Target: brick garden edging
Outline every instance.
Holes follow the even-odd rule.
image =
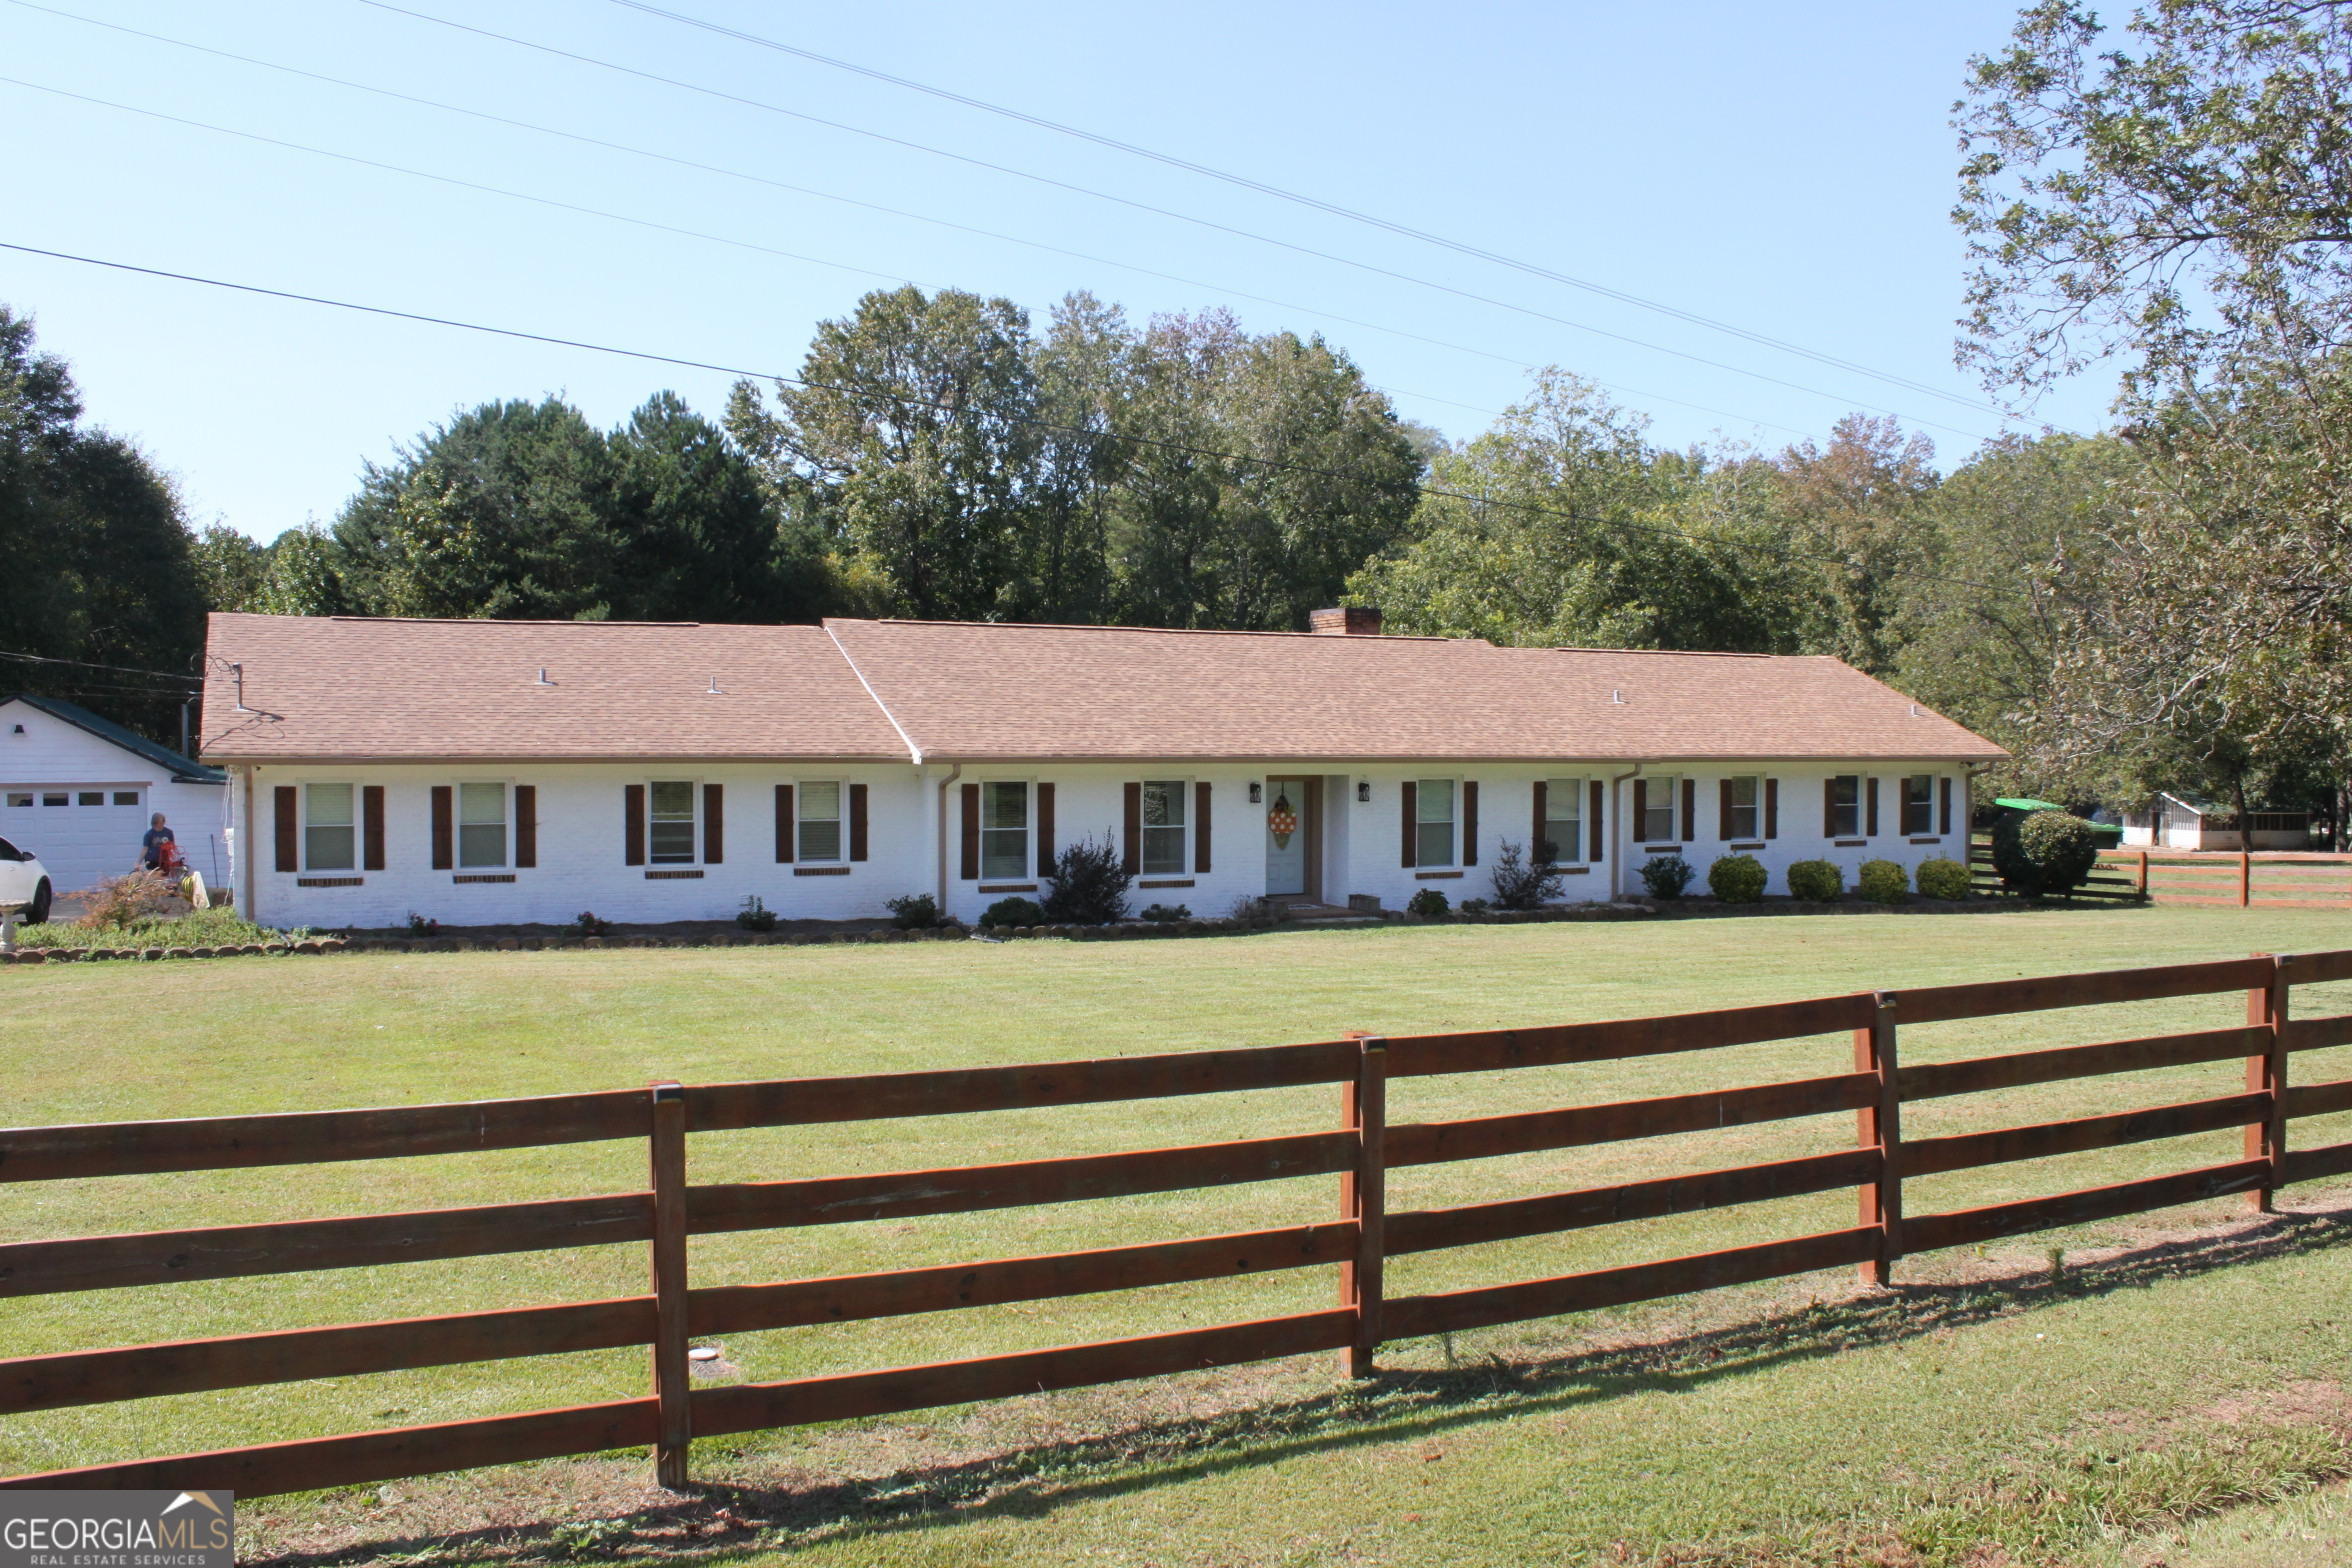
[[[1246,934],[1279,930],[1370,929],[1374,922],[1196,919],[1170,922],[1127,922],[1112,926],[1052,925],[972,929],[952,925],[922,930],[877,929],[864,932],[794,933],[750,932],[683,935],[376,938],[318,938],[298,942],[216,946],[21,950],[0,956],[0,965],[104,961],[149,961],[329,953],[420,953],[882,944],[931,941],[1052,939],[1110,941]],[[1666,918],[1746,918],[1775,915],[2014,913],[2015,901],[1984,899],[1953,902],[1914,898],[1899,907],[1855,901],[1812,903],[1781,899],[1725,906],[1709,899],[1676,900],[1668,904],[1634,901],[1534,911],[1451,912],[1427,917],[1381,910],[1380,926],[1502,925],[1612,922]]]

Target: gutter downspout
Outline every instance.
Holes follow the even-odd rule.
[[[255,846],[252,828],[253,815],[254,767],[249,765],[239,769],[243,783],[243,814],[238,826],[242,831],[231,839],[232,873],[236,880],[243,883],[237,913],[246,922],[258,925],[257,896],[257,876],[254,860]]]
[[[1623,871],[1633,841],[1629,833],[1620,831],[1624,815],[1620,808],[1620,788],[1625,781],[1640,776],[1646,763],[1637,761],[1629,772],[1614,777],[1610,780],[1609,809],[1611,820],[1608,831],[1614,851],[1610,875],[1611,902],[1623,897]]]
[[[937,838],[936,845],[936,899],[941,920],[948,919],[948,820],[947,791],[960,777],[964,765],[957,761],[937,785],[936,806]]]

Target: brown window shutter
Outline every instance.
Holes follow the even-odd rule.
[[[1730,778],[1719,780],[1719,827],[1718,838],[1727,842],[1734,838],[1732,819],[1733,807],[1733,784]]]
[[[1129,782],[1124,785],[1124,817],[1123,868],[1130,874],[1138,873],[1140,866],[1141,801],[1141,782]]]
[[[1462,785],[1461,863],[1465,868],[1477,865],[1478,819],[1478,782],[1465,780]]]
[[[274,791],[275,867],[278,872],[297,872],[300,868],[299,841],[299,814],[297,789],[292,786],[277,786]]]
[[[1037,875],[1042,878],[1051,875],[1057,859],[1056,786],[1050,782],[1040,782],[1035,786],[1036,806],[1036,839],[1035,862]]]
[[[1417,782],[1409,780],[1401,784],[1402,866],[1410,869],[1417,864]]]
[[[849,786],[850,840],[849,859],[860,863],[868,859],[869,842],[868,821],[868,786],[862,783],[854,783]]]
[[[723,785],[715,783],[704,785],[704,846],[703,861],[708,864],[721,864],[724,858],[724,806]]]
[[[962,806],[960,875],[963,880],[977,880],[980,874],[981,814],[979,784],[966,782],[960,789]]]
[[[1548,781],[1537,780],[1532,787],[1532,809],[1530,845],[1530,859],[1535,862],[1547,858],[1545,852],[1548,811]],[[1557,858],[1566,849],[1555,849],[1552,858]]]
[[[1769,777],[1763,781],[1763,838],[1772,839],[1777,838],[1778,816],[1778,779]]]
[[[1951,834],[1952,800],[1953,796],[1951,779],[1946,776],[1939,779],[1939,795],[1938,830],[1939,835],[1947,835]]]
[[[1686,842],[1695,841],[1696,801],[1696,780],[1687,776],[1682,780],[1681,793],[1681,840]]]
[[[1605,861],[1606,842],[1603,815],[1606,790],[1603,783],[1597,779],[1590,783],[1589,859],[1597,864]]]
[[[786,864],[794,861],[796,853],[795,787],[786,783],[774,786],[774,863]]]
[[[1824,813],[1822,830],[1824,838],[1834,838],[1836,834],[1836,810],[1837,778],[1833,776],[1824,781]]]
[[[536,786],[517,784],[514,789],[515,839],[515,863],[518,868],[536,868]]]
[[[375,871],[386,869],[385,848],[385,788],[379,785],[363,786],[361,793],[363,870]]]
[[[1879,833],[1879,810],[1880,780],[1874,776],[1867,778],[1865,786],[1865,836],[1874,837]]]
[[[1209,873],[1212,869],[1211,838],[1211,815],[1212,785],[1204,781],[1195,783],[1194,857],[1196,873]]]
[[[646,790],[643,784],[628,784],[624,791],[624,860],[627,865],[636,866],[645,864],[646,824]]]
[[[1638,844],[1646,842],[1648,793],[1647,780],[1638,777],[1633,780],[1633,788],[1631,836],[1632,842]]]
[[[433,787],[431,791],[431,866],[435,870],[454,869],[454,788],[446,785]]]

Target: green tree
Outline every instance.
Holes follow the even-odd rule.
[[[924,618],[991,619],[1010,608],[1025,518],[1040,455],[1039,395],[1026,313],[1011,302],[950,289],[929,296],[913,286],[867,294],[850,319],[821,322],[797,384],[778,382],[772,410],[755,382],[739,382],[728,405],[727,428],[758,465],[786,514],[806,520],[849,561],[851,582],[864,578],[901,613]]]
[[[0,649],[39,658],[121,667],[113,670],[12,661],[5,664],[7,686],[70,698],[175,745],[182,694],[169,675],[194,670],[202,648],[204,603],[180,501],[173,486],[132,443],[81,423],[82,408],[65,362],[37,350],[31,320],[0,305],[0,563]],[[162,679],[133,671],[165,671]]]
[[[1969,236],[1974,262],[1962,356],[1996,383],[2031,392],[2110,354],[2128,354],[2126,395],[2144,404],[2244,361],[2310,364],[2346,346],[2352,311],[2352,6],[2321,0],[2154,0],[2133,13],[2128,33],[2104,51],[2098,15],[2078,0],[2046,0],[2023,11],[2008,49],[1973,60],[1966,100],[1954,107],[1964,155],[1956,220]]]
[[[1539,375],[1529,397],[1508,410],[1495,427],[1437,460],[1409,542],[1364,567],[1348,584],[1351,599],[1380,604],[1394,629],[1433,635],[1480,636],[1500,643],[1793,652],[1811,624],[1803,607],[1814,597],[1802,563],[1792,561],[1776,506],[1782,492],[1776,471],[1756,461],[1654,451],[1646,440],[1646,420],[1614,405],[1597,386],[1553,368]]]
[[[783,533],[752,463],[719,427],[695,414],[672,392],[655,394],[611,439],[613,532],[618,552],[610,605],[616,618],[761,623],[813,620],[822,612],[827,594],[821,550],[806,532]]]
[[[270,550],[234,528],[218,523],[205,527],[196,537],[191,558],[201,596],[211,610],[239,611],[252,609],[270,569]]]
[[[436,428],[389,467],[368,465],[361,489],[333,526],[345,592],[354,605],[374,615],[602,620],[612,612],[620,550],[614,520],[615,465],[606,439],[572,405],[550,397],[536,404],[518,401],[485,404]]]
[[[1839,420],[1826,447],[1807,441],[1788,447],[1776,462],[1782,493],[1777,507],[1790,527],[1794,545],[1821,564],[1827,622],[1814,631],[1811,651],[1831,653],[1872,674],[1888,674],[1896,659],[1895,633],[1890,625],[1900,600],[1900,575],[1916,561],[1922,548],[1926,505],[1938,485],[1931,440],[1916,432],[1906,437],[1894,418],[1854,414]]]

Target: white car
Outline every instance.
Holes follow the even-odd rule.
[[[28,922],[37,924],[47,920],[53,899],[53,889],[46,869],[32,852],[20,849],[5,839],[0,839],[0,908],[20,905]]]

